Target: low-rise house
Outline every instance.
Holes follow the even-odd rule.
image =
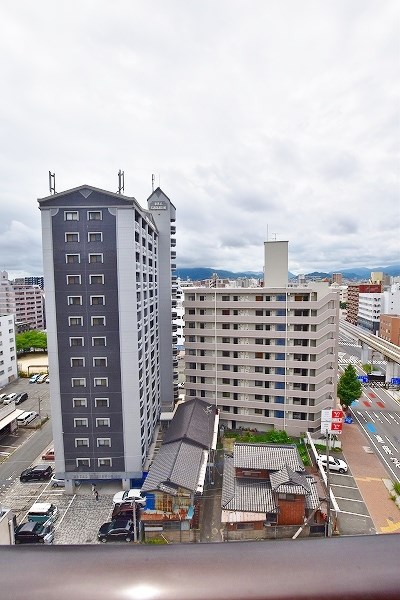
[[[218,428],[218,413],[216,407],[196,398],[194,398],[179,405],[164,437],[163,442],[151,466],[141,489],[147,498],[146,507],[141,516],[142,526],[146,537],[162,532],[170,537],[187,541],[191,539],[190,530],[196,523],[196,504],[202,493],[208,465],[216,448]]]
[[[296,446],[291,445],[235,443],[233,455],[225,457],[221,506],[222,510],[221,520],[224,526],[228,539],[243,539],[242,530],[246,530],[246,537],[287,537],[293,535],[300,526],[310,517],[313,524],[320,524],[323,520],[320,511],[321,502],[317,489],[317,483],[313,477],[307,474]],[[309,526],[304,532],[309,533]],[[271,535],[271,525],[274,529]]]

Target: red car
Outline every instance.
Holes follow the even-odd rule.
[[[42,460],[54,460],[55,458],[54,452],[54,448],[49,448],[42,456]]]

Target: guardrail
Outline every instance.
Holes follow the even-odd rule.
[[[239,599],[256,600],[398,600],[400,588],[400,572],[398,561],[400,550],[400,536],[395,534],[336,538],[202,544],[180,544],[164,546],[145,546],[125,543],[105,545],[63,546],[24,546],[0,548],[1,569],[0,574],[1,597],[7,600],[42,600],[46,598],[90,600],[130,599],[173,600],[235,600]]]

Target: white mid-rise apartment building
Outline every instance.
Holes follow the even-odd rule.
[[[288,286],[287,242],[265,242],[265,260],[266,264],[264,287],[254,288],[194,288],[185,291],[185,390],[187,397],[199,397],[219,407],[221,424],[231,429],[248,428],[263,431],[272,429],[285,430],[290,435],[299,435],[304,431],[317,432],[321,426],[321,410],[336,406],[337,347],[339,310],[339,292],[332,290],[326,282],[312,282],[298,286]]]
[[[15,335],[14,314],[0,314],[0,389],[17,378],[17,365]]]
[[[16,324],[26,324],[29,329],[41,330],[45,328],[44,307],[44,291],[37,285],[32,285],[24,283],[18,283],[9,281],[7,271],[2,271],[0,275],[0,313],[15,314],[15,320]]]
[[[13,284],[14,294],[15,292],[16,314],[16,322],[29,324],[30,329],[39,330],[45,329],[44,304],[44,292],[38,285],[20,284]]]

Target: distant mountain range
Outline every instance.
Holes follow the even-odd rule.
[[[233,272],[225,270],[220,270],[202,267],[196,268],[176,268],[176,275],[183,280],[188,280],[197,281],[211,278],[214,273],[218,274],[219,278],[231,279],[244,278],[254,278],[259,279],[263,278],[263,273],[250,271],[240,272]],[[396,276],[400,275],[400,264],[391,266],[370,268],[363,267],[347,269],[341,269],[339,268],[334,271],[328,272],[314,272],[305,274],[306,277],[321,278],[331,278],[333,273],[339,272],[342,273],[345,279],[352,280],[369,279],[371,271],[382,272],[391,276]],[[289,280],[297,276],[289,272],[288,274]]]

